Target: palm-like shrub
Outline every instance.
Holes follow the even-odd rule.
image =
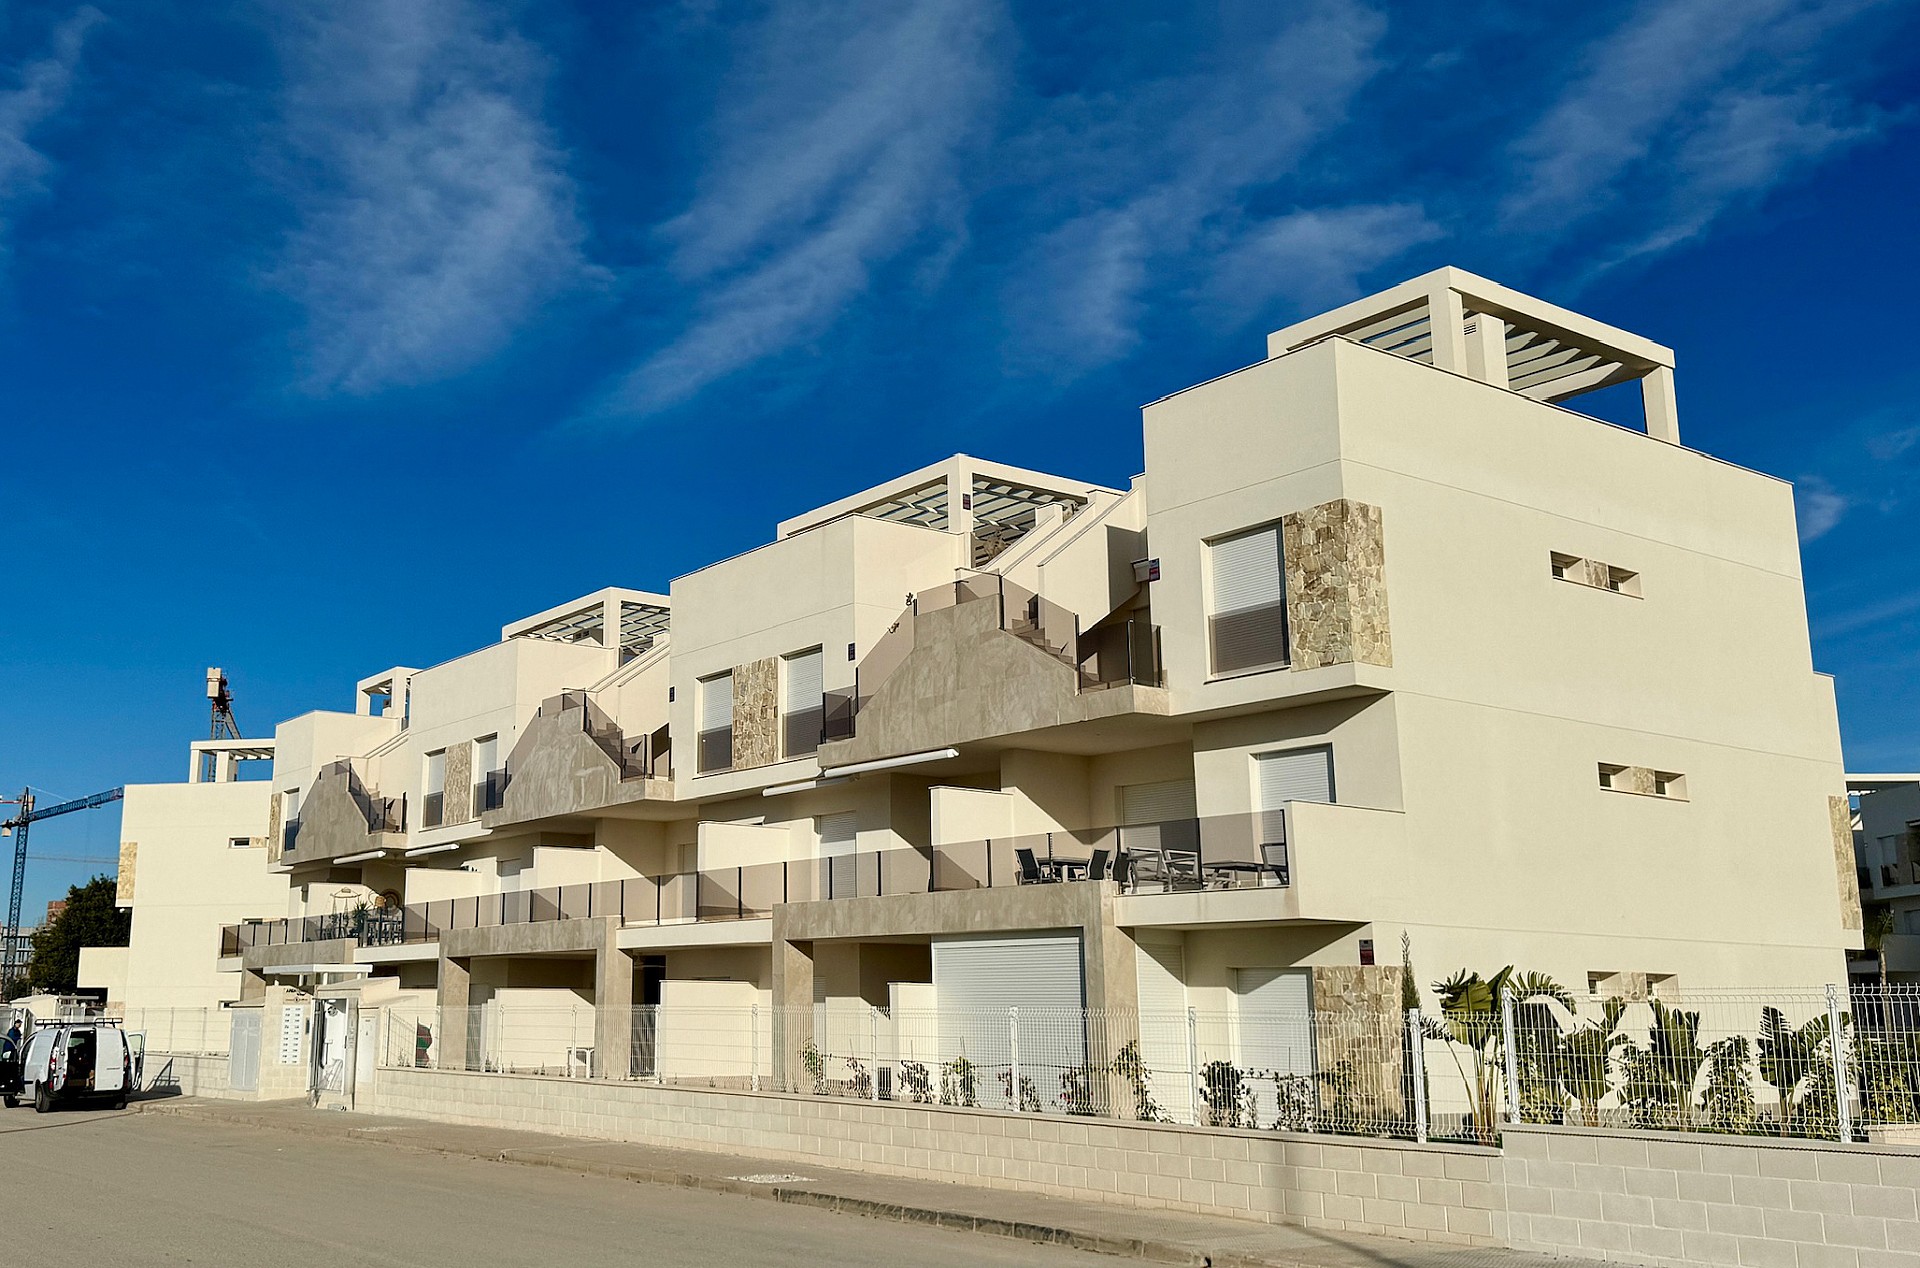
[[[1629,1042],[1625,1049],[1622,1097],[1636,1126],[1687,1129],[1693,1125],[1693,1091],[1708,1055],[1698,1042],[1699,1013],[1675,1009],[1656,999],[1650,1001],[1652,1016],[1645,1048]]]
[[[1612,1090],[1616,1051],[1629,1043],[1627,1037],[1618,1030],[1627,1006],[1625,999],[1613,997],[1605,1001],[1601,1018],[1588,1020],[1561,1038],[1559,1057],[1559,1084],[1565,1093],[1579,1108],[1583,1126],[1599,1126],[1599,1105]]]
[[[1823,1061],[1822,1056],[1828,1037],[1829,1025],[1826,1015],[1816,1016],[1798,1028],[1788,1025],[1781,1010],[1769,1006],[1762,1010],[1757,1056],[1760,1076],[1776,1091],[1779,1134],[1788,1135],[1794,1119],[1795,1092],[1824,1064],[1831,1067],[1831,1060]],[[1831,1086],[1832,1081],[1830,1068],[1826,1083]]]
[[[1543,1071],[1552,1071],[1551,1055],[1557,1045],[1559,1029],[1552,1013],[1544,1007],[1549,999],[1570,1007],[1570,996],[1549,977],[1535,973],[1519,974],[1509,965],[1489,977],[1463,970],[1433,986],[1441,1005],[1440,1021],[1428,1028],[1430,1037],[1449,1042],[1458,1069],[1460,1048],[1468,1051],[1472,1066],[1473,1107],[1470,1121],[1475,1134],[1483,1143],[1493,1144],[1497,1128],[1501,1064],[1504,1060],[1501,1003],[1503,995],[1512,994],[1515,1003],[1516,1069],[1524,1056],[1532,1079],[1544,1079]]]

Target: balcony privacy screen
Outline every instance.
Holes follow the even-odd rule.
[[[816,751],[821,739],[824,718],[821,649],[815,649],[784,658],[784,680],[782,704],[784,756],[789,757],[803,756]]]
[[[731,672],[702,681],[700,687],[699,768],[702,772],[729,769],[732,764],[733,685]]]
[[[1208,620],[1213,673],[1221,674],[1283,664],[1288,660],[1285,603],[1279,526],[1271,526],[1211,543],[1209,550],[1211,601]]]

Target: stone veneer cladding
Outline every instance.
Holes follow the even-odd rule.
[[[778,658],[766,658],[734,667],[733,675],[733,769],[744,769],[770,765],[780,759],[777,707],[778,691]]]
[[[137,841],[122,841],[119,848],[118,870],[116,880],[116,905],[131,905],[134,901],[137,855]]]
[[[1284,517],[1282,527],[1290,661],[1295,670],[1357,662],[1384,667],[1392,665],[1381,510],[1377,507],[1344,498]]]
[[[1356,1077],[1355,1094],[1370,1115],[1396,1115],[1403,1112],[1403,1038],[1399,1030],[1403,969],[1396,965],[1316,965],[1311,972],[1313,1006],[1319,1018],[1330,1019],[1317,1027],[1318,1064],[1323,1071],[1351,1061]],[[1334,1087],[1322,1084],[1321,1093],[1322,1109],[1330,1109]]]
[[[449,745],[445,751],[444,779],[443,824],[467,823],[475,817],[473,810],[472,745],[469,741]]]
[[[1829,807],[1833,847],[1841,908],[1842,928],[1859,931],[1864,926],[1853,842],[1852,816],[1848,798],[1844,796],[1829,796]]]
[[[269,818],[267,828],[268,861],[270,865],[278,865],[281,859],[284,842],[281,828],[282,794],[277,791],[269,794]]]

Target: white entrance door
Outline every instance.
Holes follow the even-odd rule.
[[[229,1060],[229,1088],[236,1091],[257,1091],[259,1086],[261,1048],[262,1008],[234,1009],[230,1013],[232,1026]]]

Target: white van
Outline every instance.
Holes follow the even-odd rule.
[[[118,1022],[92,1019],[81,1021],[58,1021],[36,1028],[28,1041],[21,1071],[21,1098],[31,1098],[37,1112],[46,1113],[63,1102],[105,1101],[117,1109],[125,1108],[133,1083],[133,1065],[130,1045]],[[9,1108],[17,1102],[14,1095],[5,1096]]]

